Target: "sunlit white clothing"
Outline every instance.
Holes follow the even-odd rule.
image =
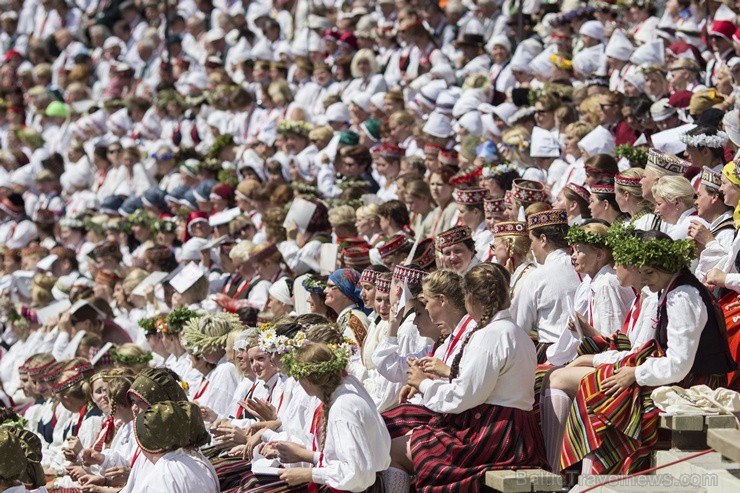
[[[527,334],[513,322],[508,310],[503,310],[496,314],[488,325],[477,330],[473,333],[464,350],[459,365],[459,374],[451,381],[444,379],[424,379],[420,385],[420,391],[423,395],[423,404],[434,412],[459,414],[482,404],[487,404],[520,409],[527,411],[533,409],[534,397],[534,372],[537,363],[535,348]]]

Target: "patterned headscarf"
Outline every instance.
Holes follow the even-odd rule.
[[[353,269],[345,268],[337,270],[330,275],[328,280],[336,285],[341,292],[351,300],[362,308],[363,304],[360,294],[361,289],[359,285],[360,274]]]

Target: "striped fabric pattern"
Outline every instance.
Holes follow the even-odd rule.
[[[564,469],[578,463],[589,453],[594,453],[593,474],[630,474],[649,467],[649,456],[656,443],[659,411],[650,397],[653,387],[642,388],[635,384],[630,389],[615,396],[607,396],[602,389],[602,382],[622,366],[638,366],[650,357],[662,357],[663,353],[655,340],[651,340],[636,352],[630,355],[620,362],[602,365],[583,379],[567,422],[560,463]],[[726,383],[726,376],[720,374],[702,378],[690,375],[677,385],[684,387],[701,384],[715,388]]]
[[[437,414],[423,406],[411,404],[403,404],[395,408],[381,414],[384,420],[391,438],[397,438],[405,435],[414,429],[428,424],[431,419],[438,415]]]
[[[482,490],[485,472],[493,469],[548,468],[541,432],[532,413],[518,409],[483,404],[459,414],[445,414],[434,418],[426,425],[415,429],[411,435],[410,443],[416,478],[416,492],[421,493],[476,493]]]

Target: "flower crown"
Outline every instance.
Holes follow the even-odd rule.
[[[488,166],[483,168],[482,172],[482,176],[487,178],[501,175],[517,170],[514,166],[507,162],[502,164],[494,166]]]
[[[303,347],[308,341],[305,332],[301,331],[297,332],[294,338],[289,338],[286,336],[280,336],[276,335],[275,329],[268,329],[260,333],[258,339],[258,346],[264,353],[275,353],[279,355],[283,355],[291,351],[296,348]]]
[[[562,70],[573,70],[573,62],[561,56],[554,54],[550,55],[550,61],[558,68]]]
[[[303,280],[302,285],[307,292],[314,294],[321,294],[325,290],[327,285],[326,282],[320,280],[310,275]]]
[[[690,147],[697,147],[720,148],[728,141],[728,135],[724,132],[720,131],[715,135],[705,135],[707,134],[694,135],[682,134],[680,137],[680,141]]]
[[[624,233],[610,238],[609,243],[613,243],[613,256],[616,263],[642,268],[648,266],[670,273],[674,273],[689,265],[696,256],[696,246],[693,240],[689,239],[683,240],[641,240],[631,235]]]
[[[277,132],[282,134],[289,133],[293,133],[304,136],[308,136],[309,132],[314,129],[312,124],[303,121],[284,120],[278,124],[277,128]]]
[[[124,355],[118,352],[115,348],[111,348],[109,352],[112,359],[116,362],[120,364],[130,366],[134,365],[147,364],[153,359],[153,355],[151,351],[148,351],[140,355],[136,356],[130,356]]]
[[[609,248],[608,236],[584,231],[580,226],[571,226],[567,234],[566,239],[570,245],[579,244],[588,245],[597,248]]]
[[[291,351],[283,357],[282,362],[285,373],[296,380],[303,378],[310,375],[322,375],[336,373],[340,373],[345,370],[352,352],[350,345],[346,343],[336,346],[330,346],[334,357],[330,360],[317,363],[313,362],[298,362],[295,358],[295,352]]]

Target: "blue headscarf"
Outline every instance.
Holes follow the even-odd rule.
[[[364,308],[360,293],[361,289],[359,285],[360,274],[353,269],[345,268],[343,269],[338,269],[329,276],[328,280],[335,284],[341,292],[360,307],[360,310]]]

